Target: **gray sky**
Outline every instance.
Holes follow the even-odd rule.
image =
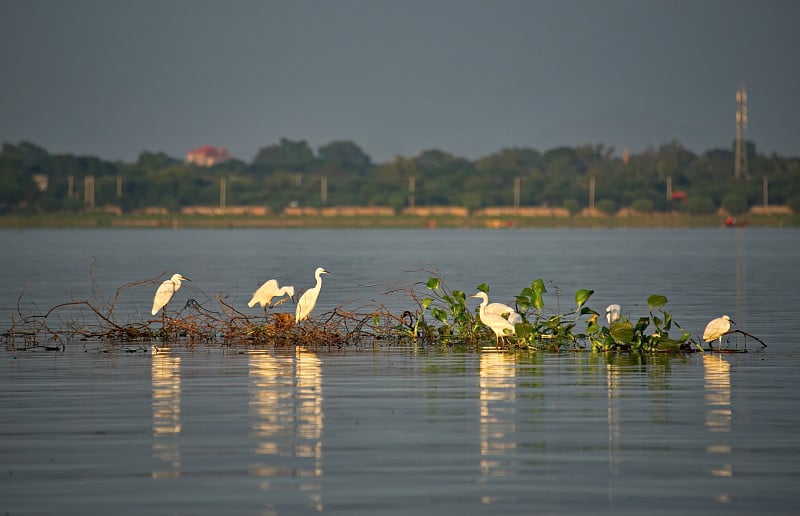
[[[182,158],[189,149],[205,143],[227,146],[234,156],[249,162],[260,148],[285,138],[306,140],[314,149],[333,140],[353,140],[378,163],[436,148],[471,160],[514,145],[541,149],[601,142],[635,152],[675,140],[696,152],[733,145],[736,90],[741,82],[748,87],[749,124],[746,135],[762,151],[800,157],[800,1],[677,0],[563,0],[559,1],[387,0],[186,1],[168,0],[0,0],[0,142],[32,141],[55,153],[67,152],[133,161],[144,149]]]

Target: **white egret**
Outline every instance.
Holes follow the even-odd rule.
[[[166,311],[166,306],[176,292],[180,289],[182,281],[190,281],[189,279],[179,274],[173,274],[169,280],[162,282],[158,288],[154,297],[153,306],[151,312],[152,315],[156,315],[162,308]]]
[[[286,298],[276,301],[275,305],[270,305],[272,298],[281,297],[287,294],[293,302],[295,292],[293,286],[286,286],[280,287],[276,279],[271,279],[267,281],[256,290],[248,304],[248,307],[252,307],[256,304],[260,304],[265,310],[265,313],[268,307],[277,305],[285,301]]]
[[[618,304],[610,304],[606,309],[606,318],[609,325],[618,320],[619,320],[621,312],[621,306]]]
[[[514,324],[500,314],[496,313],[491,313],[487,311],[488,305],[488,295],[484,292],[479,292],[469,297],[482,299],[479,309],[479,317],[482,323],[490,328],[495,333],[498,346],[500,338],[510,334],[515,335],[515,328]],[[514,310],[506,306],[512,313],[519,317]],[[503,313],[508,313],[504,311]]]
[[[722,338],[730,329],[731,323],[735,324],[728,315],[722,315],[724,316],[711,320],[707,325],[703,334],[703,341],[708,342],[710,347],[713,340],[719,340],[719,347],[721,347]]]
[[[512,307],[498,302],[492,302],[487,305],[485,310],[487,314],[491,314],[498,315],[509,321],[512,324],[521,323],[522,319],[521,315],[515,311]],[[488,295],[482,292],[486,296],[488,302]]]
[[[330,274],[322,267],[318,267],[315,272],[316,283],[314,287],[305,291],[298,301],[296,309],[296,316],[295,323],[298,323],[303,320],[306,319],[314,308],[322,286],[321,274]]]

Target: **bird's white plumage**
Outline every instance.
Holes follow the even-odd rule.
[[[521,316],[510,306],[497,302],[493,302],[486,305],[485,312],[488,314],[498,315],[509,321],[512,325],[518,323],[522,322]]]
[[[515,328],[514,324],[500,314],[487,312],[488,302],[488,295],[484,292],[479,292],[469,297],[482,299],[479,309],[479,317],[482,323],[489,327],[495,334],[498,341],[502,337],[515,334]],[[511,312],[519,316],[512,308]],[[507,309],[511,308],[506,306]]]
[[[621,312],[621,306],[618,304],[610,304],[606,309],[606,318],[608,323],[611,324],[619,320]]]
[[[305,291],[298,301],[296,309],[296,315],[295,322],[298,323],[307,318],[315,306],[322,286],[321,274],[330,274],[322,267],[318,267],[315,272],[316,283],[315,286]]]
[[[273,298],[287,295],[293,299],[294,297],[294,286],[288,286],[280,287],[276,279],[271,279],[267,281],[256,290],[248,304],[248,307],[252,307],[256,304],[259,304],[263,307],[267,307]]]
[[[176,292],[180,289],[182,281],[191,281],[179,274],[173,274],[170,279],[166,280],[160,284],[155,294],[151,314],[155,315],[170,301],[174,294]]]
[[[711,342],[718,339],[720,345],[723,336],[729,332],[732,321],[728,315],[724,315],[709,322],[706,327],[703,334],[703,341],[707,342]]]

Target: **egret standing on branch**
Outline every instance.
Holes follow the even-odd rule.
[[[270,279],[255,291],[251,299],[248,304],[248,307],[252,307],[256,304],[260,304],[264,309],[266,314],[267,309],[279,304],[285,302],[285,298],[277,301],[274,305],[269,304],[274,297],[281,297],[287,294],[293,302],[295,292],[293,286],[288,286],[280,287],[276,279]]]
[[[731,323],[735,324],[728,315],[722,315],[724,316],[711,320],[707,325],[703,334],[703,341],[708,342],[711,348],[711,343],[715,340],[719,339],[719,347],[721,348],[722,337],[730,331]]]
[[[321,274],[330,274],[322,267],[318,267],[315,272],[316,283],[314,287],[305,291],[299,300],[296,309],[296,316],[295,323],[298,323],[307,318],[314,308],[322,286]]]
[[[618,304],[610,304],[606,309],[606,318],[609,324],[609,325],[619,320],[621,312],[621,306]]]
[[[179,274],[173,274],[169,280],[165,280],[158,288],[154,297],[153,306],[151,312],[152,315],[156,315],[160,309],[164,309],[164,317],[166,317],[166,306],[173,296],[181,287],[181,281],[190,281],[189,279]]]
[[[496,313],[491,313],[486,309],[490,306],[488,302],[488,295],[484,292],[479,292],[469,297],[482,299],[479,309],[479,317],[482,323],[490,328],[496,334],[496,340],[498,345],[501,337],[505,337],[508,334],[515,335],[515,326],[510,320],[513,316],[517,316],[514,318],[521,318],[514,310],[507,306],[499,303],[492,303],[509,310],[510,312],[508,320],[503,315]],[[503,310],[503,313],[508,313],[502,308],[494,307],[495,310]]]

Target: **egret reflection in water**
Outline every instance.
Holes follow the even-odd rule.
[[[716,354],[707,354],[703,356],[706,412],[705,422],[706,430],[716,437],[713,444],[706,445],[706,453],[715,456],[719,456],[720,464],[710,469],[709,474],[713,477],[730,477],[734,475],[733,466],[729,460],[725,461],[723,457],[729,457],[732,451],[732,446],[725,436],[732,431],[731,380],[730,364],[723,356]],[[724,492],[716,494],[719,502],[726,503],[731,500],[731,493]]]
[[[480,465],[481,477],[485,481],[492,477],[503,477],[513,473],[510,463],[514,460],[517,444],[515,439],[516,429],[516,364],[514,355],[496,351],[494,347],[482,350],[480,357],[480,456]]]
[[[250,350],[249,355],[251,434],[256,440],[254,452],[259,459],[250,466],[250,474],[264,478],[260,488],[266,492],[286,488],[279,480],[283,478],[302,479],[297,489],[305,494],[310,507],[316,510],[322,510],[321,480],[323,475],[322,450],[323,412],[322,379],[321,362],[315,353],[299,346],[293,352],[279,353],[274,350]],[[286,457],[292,457],[291,466],[286,466]]]
[[[621,396],[621,366],[614,364],[606,364],[607,401],[608,441],[608,468],[610,474],[619,474],[618,456],[621,449],[621,432],[622,428],[621,419],[621,407],[622,403]]]
[[[172,478],[179,477],[181,473],[181,457],[178,439],[182,429],[181,420],[181,358],[171,355],[169,350],[159,350],[152,346],[151,354],[152,366],[152,425],[153,433],[152,456],[164,467],[152,471],[152,478]]]

